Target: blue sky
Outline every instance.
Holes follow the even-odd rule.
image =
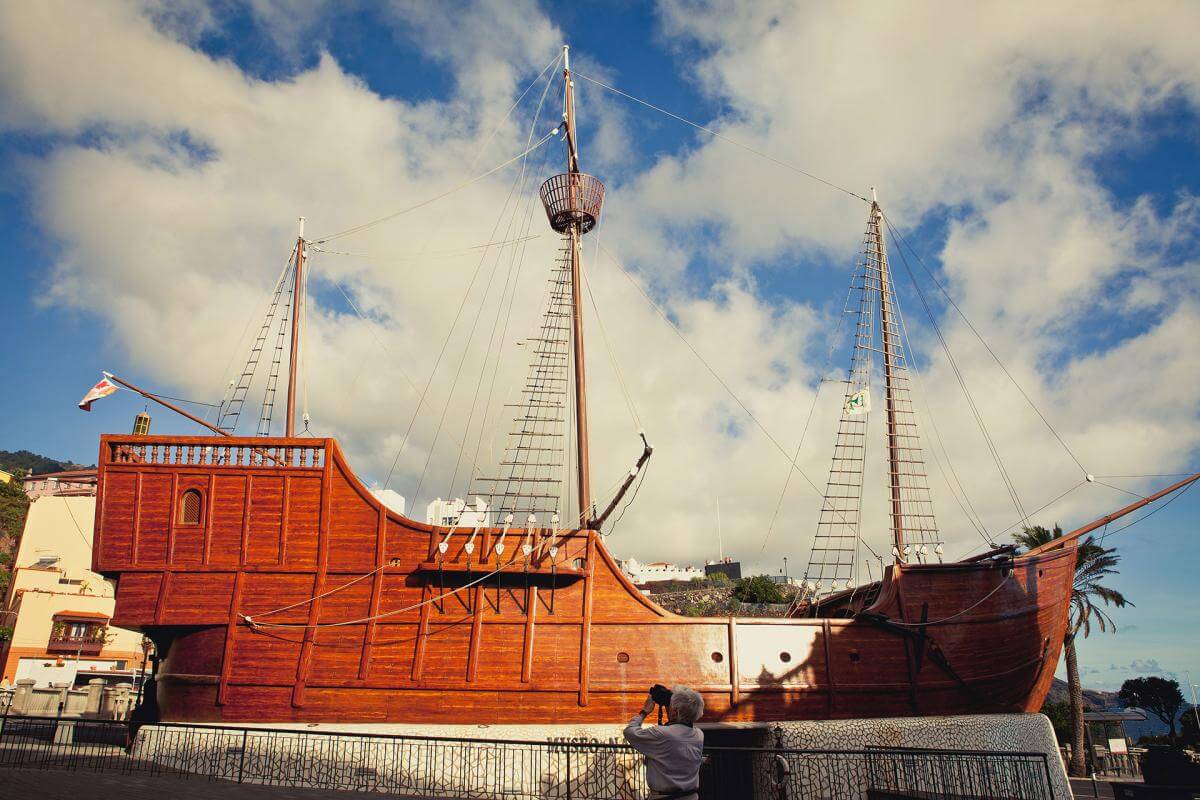
[[[0,416],[0,446],[92,463],[100,432],[126,430],[141,403],[123,394],[81,414],[73,405],[104,368],[178,396],[214,402],[246,347],[239,333],[275,278],[301,213],[317,231],[340,229],[422,200],[521,151],[540,83],[490,141],[484,137],[566,40],[576,69],[860,193],[877,184],[886,210],[1088,470],[1098,475],[1173,473],[1200,468],[1200,349],[1197,337],[1200,64],[1174,12],[1069,14],[1052,8],[941,14],[920,5],[907,15],[760,3],[696,8],[692,4],[476,2],[434,7],[400,4],[348,11],[335,4],[118,4],[97,16],[9,7],[0,38],[0,212],[12,235],[0,255],[0,313],[13,343],[0,358],[9,381]],[[814,396],[866,216],[861,202],[578,80],[583,159],[610,187],[601,242],[639,279],[771,433],[791,450],[814,401],[818,410],[800,464],[820,484],[837,408]],[[720,495],[726,548],[760,569],[805,562],[816,517],[813,494],[794,478],[769,543],[763,544],[787,463],[598,250],[590,249],[594,286],[608,337],[657,452],[644,494],[609,542],[616,554],[695,561],[712,556],[711,495]],[[320,430],[341,437],[366,480],[383,482],[416,403],[403,375],[424,376],[474,263],[462,258],[413,263],[411,253],[466,248],[485,241],[512,176],[506,172],[454,196],[451,225],[443,205],[346,242],[346,248],[405,259],[319,257],[315,265],[310,403]],[[1121,633],[1095,636],[1080,648],[1089,686],[1112,688],[1134,673],[1200,671],[1200,613],[1193,602],[1200,491],[1114,538],[1125,558],[1117,584],[1137,605],[1115,614]],[[1080,482],[1082,473],[928,282],[919,278],[1028,510]],[[1013,516],[920,305],[901,273],[901,299],[945,449],[992,529],[1001,534]],[[597,483],[610,483],[638,452],[608,361],[595,347]],[[403,454],[393,488],[410,495],[426,463],[450,493],[465,491],[439,472],[454,438],[429,439],[443,403],[464,419],[464,391],[449,394],[444,373]],[[1035,521],[1079,524],[1125,503],[1129,495],[1088,484]],[[938,483],[933,490],[953,552],[980,544]],[[348,288],[379,328],[361,322],[336,287]],[[1142,493],[1166,479],[1112,479],[1123,488]],[[156,432],[193,430],[153,410]],[[562,146],[553,141],[530,162],[558,164]],[[543,235],[531,257],[530,276],[553,244]],[[52,62],[27,41],[78,57]]]

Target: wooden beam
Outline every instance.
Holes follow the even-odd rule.
[[[419,614],[418,630],[415,644],[411,678],[419,684],[423,683],[423,671],[429,620],[431,606],[432,590],[427,584],[422,586],[422,604]],[[427,592],[431,597],[426,597]]]
[[[728,637],[730,684],[730,700],[731,708],[735,707],[740,701],[740,680],[737,653],[736,617],[730,616],[728,623]]]
[[[365,630],[358,674],[359,680],[366,680],[377,628],[377,620],[373,618],[378,616],[383,582],[385,575],[383,567],[385,562],[387,510],[381,503],[379,510],[379,517],[377,529],[375,559],[378,570],[374,576],[370,601],[367,626]]]
[[[521,676],[521,683],[527,683],[531,682],[535,627],[535,622],[538,597],[538,590],[536,586],[530,585],[526,593],[526,620],[524,636]]]
[[[583,593],[583,617],[581,628],[579,677],[580,684],[578,700],[579,706],[587,706],[589,702],[590,660],[590,641],[593,605],[594,561],[594,544],[596,532],[592,530],[584,530],[587,540],[585,555],[586,560]]]
[[[332,454],[327,451],[322,478],[320,513],[318,529],[318,561],[313,583],[313,596],[322,593],[328,567],[329,553],[329,537],[332,482],[334,475]],[[316,630],[315,626],[319,620],[321,605],[321,599],[315,599],[309,605],[308,627],[304,629],[303,643],[297,666],[296,680],[293,688],[291,706],[298,708],[303,706],[303,695],[311,663]]]
[[[483,596],[481,583],[471,589],[472,594],[473,612],[468,653],[466,677],[467,682],[474,682],[476,677],[482,637]]]
[[[235,573],[233,590],[230,603],[227,629],[224,643],[217,697],[217,705],[223,705],[226,701],[228,686],[232,673],[232,664],[234,640],[239,622],[239,611],[244,583],[244,572],[239,570]]]

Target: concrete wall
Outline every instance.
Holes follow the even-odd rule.
[[[112,685],[99,677],[89,681],[85,688],[71,688],[69,684],[58,684],[47,687],[36,687],[32,679],[19,679],[13,688],[0,690],[0,713],[14,715],[122,720],[127,718],[136,702],[136,693],[131,683]]]

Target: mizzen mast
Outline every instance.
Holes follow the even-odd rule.
[[[300,216],[293,274],[293,285],[292,300],[288,390],[287,394],[285,436],[292,438],[295,434],[295,411],[297,380],[297,368],[299,356],[301,314],[304,306],[303,289],[303,270],[305,257],[304,218]]]

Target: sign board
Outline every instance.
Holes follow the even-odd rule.
[[[1128,754],[1127,742],[1125,738],[1110,738],[1108,741],[1108,748],[1110,753],[1115,754]]]

